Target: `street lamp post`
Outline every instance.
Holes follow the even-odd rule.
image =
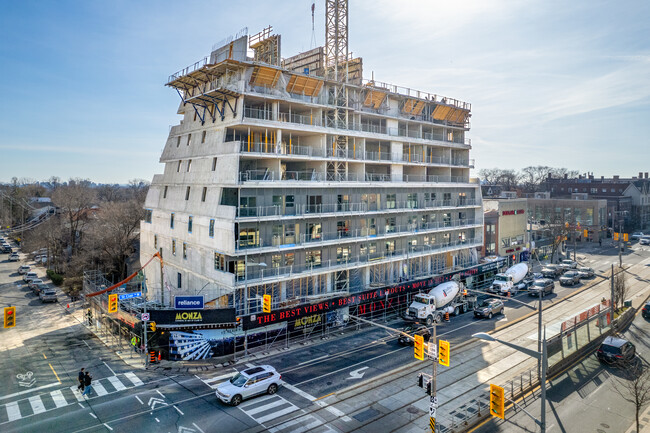
[[[533,417],[533,418],[538,425],[540,425],[542,433],[546,433],[546,388],[547,360],[546,333],[544,329],[544,337],[542,343],[542,348],[541,352],[528,349],[524,347],[508,342],[500,340],[486,333],[476,333],[471,336],[477,338],[487,341],[495,341],[505,345],[539,360],[542,366],[541,371],[540,385],[541,395],[541,408],[540,421]]]

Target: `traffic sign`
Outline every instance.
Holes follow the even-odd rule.
[[[122,300],[134,298],[138,298],[142,297],[142,292],[130,292],[132,293],[129,293],[119,294],[117,299]]]
[[[428,344],[428,359],[432,360],[436,360],[437,358],[437,346],[432,342]]]
[[[429,411],[430,417],[434,418],[436,417],[437,407],[432,404],[430,404]]]
[[[141,315],[141,319],[142,321],[146,321],[150,320],[150,314],[148,313],[142,313]]]

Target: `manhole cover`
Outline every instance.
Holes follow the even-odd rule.
[[[356,419],[361,422],[363,422],[372,418],[373,418],[379,414],[380,413],[376,410],[371,408],[352,416]]]
[[[606,433],[605,430],[599,429],[595,430],[598,432],[596,433]]]
[[[600,425],[605,428],[610,428],[610,426],[608,424],[602,423]]]
[[[409,413],[413,414],[417,414],[421,411],[420,410],[413,406],[410,406],[406,409]]]

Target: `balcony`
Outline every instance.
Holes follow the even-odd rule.
[[[238,208],[237,218],[248,218],[253,217],[256,219],[267,217],[290,216],[318,216],[319,218],[331,214],[332,216],[349,214],[356,215],[360,213],[397,213],[418,210],[424,211],[429,210],[438,210],[446,208],[473,207],[481,206],[481,200],[472,200],[464,199],[462,200],[435,200],[416,202],[391,202],[391,207],[384,206],[378,209],[369,209],[368,203],[363,202],[327,204],[319,204],[318,213],[313,213],[314,209],[312,205],[304,205],[298,204],[292,207],[283,210],[281,206],[264,206],[245,208]]]
[[[300,278],[306,276],[362,267],[372,264],[386,263],[395,261],[468,248],[481,246],[483,242],[481,237],[431,245],[421,245],[399,250],[379,252],[379,251],[333,260],[324,261],[319,263],[304,264],[270,268],[248,268],[248,284],[259,284],[294,278]],[[236,283],[243,286],[245,282],[241,279]],[[427,275],[432,275],[427,270]]]
[[[472,228],[483,224],[482,219],[446,220],[434,222],[389,226],[384,227],[380,230],[375,227],[367,227],[342,231],[311,234],[300,234],[292,237],[290,242],[283,243],[276,238],[265,239],[255,238],[254,243],[248,239],[236,241],[236,250],[238,251],[262,248],[281,248],[285,250],[290,247],[309,247],[324,244],[332,245],[344,243],[354,243],[366,239],[374,238],[381,239],[395,237],[402,237],[406,234],[421,234],[441,232],[452,230]]]

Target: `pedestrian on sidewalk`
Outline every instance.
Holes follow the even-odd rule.
[[[79,384],[77,388],[82,392],[84,391],[84,378],[85,380],[84,368],[81,368],[79,373],[78,374],[78,378]]]
[[[602,239],[599,238],[599,246],[602,247]]]
[[[92,382],[92,378],[88,372],[86,372],[84,378],[84,386],[85,388],[83,393],[81,394],[84,396],[88,395],[92,389],[91,382]]]
[[[131,340],[131,344],[133,348],[134,352],[138,353],[137,352],[138,340],[136,336],[133,336]]]

